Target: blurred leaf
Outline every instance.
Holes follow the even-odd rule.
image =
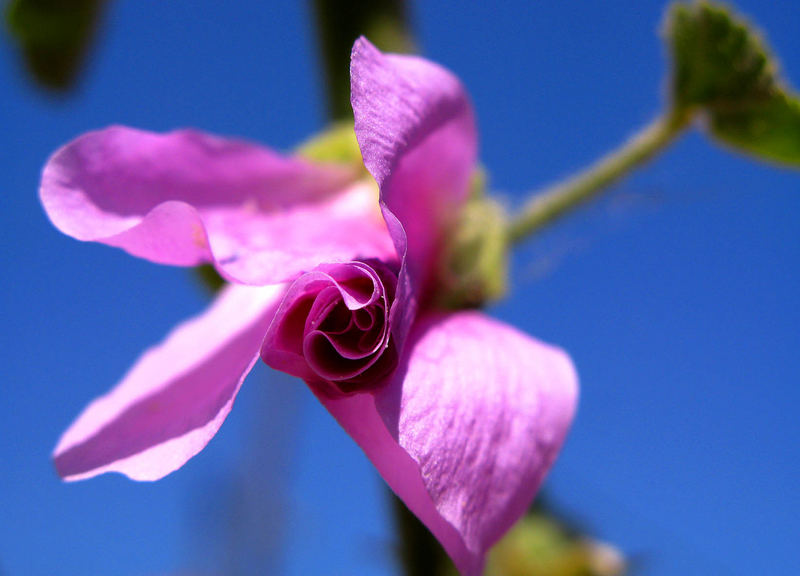
[[[6,11],[6,22],[12,36],[17,40],[28,68],[37,82],[50,89],[64,91],[72,86],[84,61],[88,47],[96,31],[104,0],[11,0]]]
[[[714,135],[726,143],[760,157],[800,168],[800,99],[791,96],[779,90],[774,96],[767,101],[751,107],[725,113],[719,112],[711,117],[711,130]]]
[[[667,20],[666,35],[671,47],[673,66],[671,85],[674,107],[680,112],[700,109],[707,114],[710,133],[725,144],[763,159],[800,167],[800,99],[781,84],[776,61],[762,38],[749,23],[722,4],[703,1],[689,4],[673,4]]]
[[[212,296],[216,294],[225,286],[226,282],[218,273],[214,267],[210,264],[206,264],[197,266],[192,269],[196,277],[196,278],[206,291],[208,295]]]
[[[576,534],[554,516],[541,510],[534,510],[523,518],[495,547],[490,553],[485,576],[621,576],[626,573],[626,564],[621,554],[613,547]]]
[[[668,25],[668,35],[672,42],[674,65],[673,90],[676,104],[681,107],[696,105],[712,107],[747,100],[768,99],[775,83],[774,65],[757,35],[751,31],[745,22],[736,20],[726,8],[706,2],[691,4],[677,4],[673,6]]]

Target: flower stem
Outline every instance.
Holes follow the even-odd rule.
[[[557,219],[596,196],[665,149],[690,125],[691,115],[687,112],[665,114],[658,117],[632,137],[617,150],[606,155],[581,173],[534,195],[518,216],[511,220],[508,231],[510,242],[517,243],[548,225]]]
[[[327,101],[329,116],[336,120],[352,120],[352,111],[350,105],[350,85],[349,64],[351,51],[354,41],[362,34],[381,50],[392,52],[410,52],[414,48],[409,23],[407,2],[403,0],[314,0],[312,4],[316,23],[318,41],[327,85]]]
[[[402,565],[404,576],[449,576],[457,573],[450,559],[438,541],[398,497],[391,493],[396,528],[399,541],[398,555]]]
[[[326,82],[326,97],[328,114],[331,120],[353,120],[350,98],[350,83],[349,66],[351,50],[354,42],[360,35],[364,35],[381,50],[391,52],[414,52],[414,42],[409,20],[409,3],[405,0],[314,0],[312,4],[322,64]],[[439,543],[422,523],[410,512],[402,501],[390,492],[393,505],[399,547],[397,551],[405,576],[440,576],[446,574],[455,574],[454,570],[445,573],[451,566],[449,559]]]

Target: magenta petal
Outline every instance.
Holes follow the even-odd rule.
[[[375,191],[366,183],[355,182],[352,172],[337,167],[316,165],[240,141],[226,140],[189,130],[157,134],[121,127],[114,127],[83,135],[54,153],[44,170],[40,194],[45,209],[56,227],[79,240],[92,240],[122,248],[134,255],[164,264],[191,265],[210,261],[230,280],[251,284],[269,284],[287,280],[325,260],[349,259],[355,257],[382,257],[394,252],[379,210]]]
[[[574,413],[577,397],[577,376],[567,355],[481,313],[461,312],[452,314],[428,316],[414,326],[398,376],[389,386],[375,393],[332,399],[319,394],[319,398],[363,449],[389,485],[437,537],[463,575],[476,575],[482,572],[486,552],[526,510],[561,447]]]
[[[362,37],[354,45],[351,64],[351,100],[354,112],[356,134],[365,164],[380,186],[382,200],[398,219],[407,233],[409,265],[413,276],[421,275],[423,284],[435,263],[443,233],[467,196],[470,178],[475,165],[477,153],[477,134],[471,105],[461,83],[453,74],[432,62],[418,57],[383,54]]]
[[[230,411],[237,392],[259,355],[261,341],[285,290],[285,286],[254,287],[230,285],[223,289],[211,308],[201,315],[180,325],[159,345],[146,352],[121,382],[108,394],[93,401],[62,436],[54,452],[54,461],[58,473],[67,480],[79,480],[113,470],[136,480],[156,480],[177,469],[204,447],[215,434]]]

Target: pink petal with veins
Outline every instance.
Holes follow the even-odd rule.
[[[56,227],[79,240],[96,241],[122,248],[132,254],[158,263],[189,266],[211,261],[228,280],[248,284],[264,285],[285,281],[325,260],[392,256],[394,251],[378,206],[376,190],[366,182],[356,181],[353,173],[340,167],[316,165],[240,141],[227,140],[188,130],[158,134],[122,127],[113,127],[81,136],[54,153],[43,171],[40,195],[46,211]]]
[[[329,398],[318,392],[318,397],[362,448],[394,491],[437,537],[464,576],[480,575],[488,549],[524,514],[561,447],[574,414],[577,397],[577,377],[569,358],[560,350],[537,341],[511,327],[478,312],[459,312],[445,315],[428,315],[414,326],[396,377],[388,386],[377,391],[344,398]]]
[[[212,306],[203,314],[178,326],[160,345],[147,351],[114,389],[91,403],[63,435],[54,451],[54,461],[58,473],[67,480],[85,479],[105,472],[120,472],[135,480],[156,480],[177,469],[203,448],[215,434],[230,411],[241,384],[258,358],[261,341],[285,290],[285,286],[255,287],[231,285],[222,290]]]
[[[354,45],[351,60],[351,100],[354,112],[356,134],[365,165],[380,186],[382,200],[399,221],[408,237],[408,264],[410,273],[420,284],[417,289],[424,290],[438,258],[443,237],[468,195],[470,178],[475,167],[477,155],[477,133],[471,105],[460,81],[449,71],[423,58],[382,53],[361,37]]]

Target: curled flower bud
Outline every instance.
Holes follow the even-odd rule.
[[[321,265],[297,279],[288,290],[265,337],[262,349],[262,359],[272,367],[302,378],[311,383],[323,383],[325,392],[346,394],[378,386],[396,368],[398,361],[397,347],[391,332],[392,305],[395,297],[398,276],[379,261],[353,262]]]

